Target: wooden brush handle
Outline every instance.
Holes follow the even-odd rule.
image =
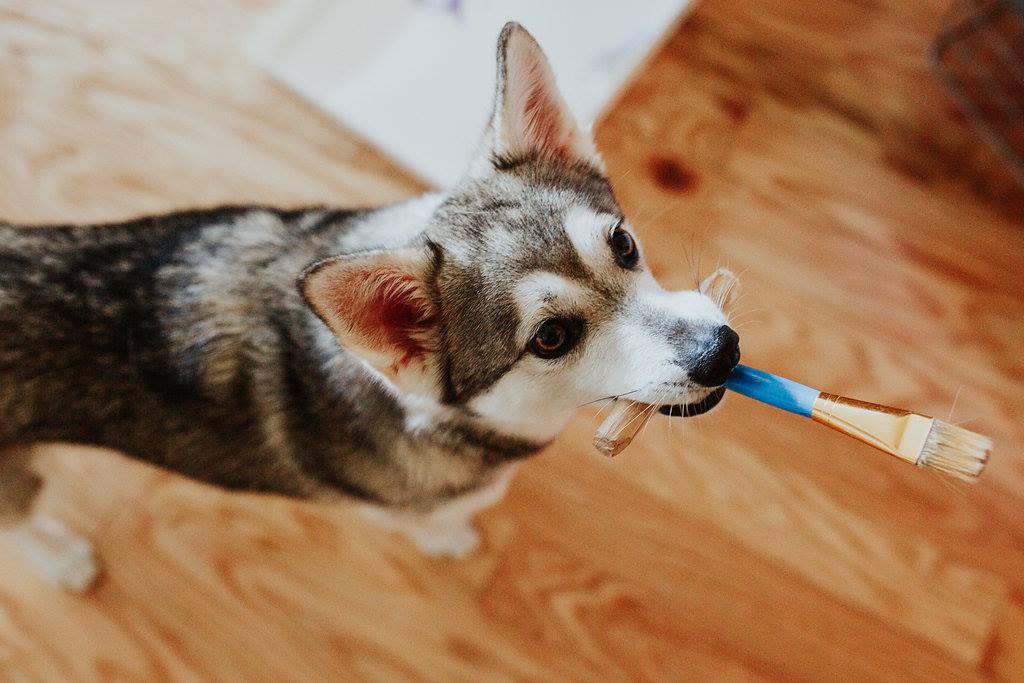
[[[614,457],[628,446],[639,431],[656,411],[651,409],[650,405],[625,399],[617,399],[612,407],[611,412],[598,427],[594,436],[593,443],[596,449],[607,457]]]
[[[722,309],[729,309],[735,304],[740,292],[740,285],[738,277],[730,270],[725,268],[719,268],[700,283],[699,290],[718,304]]]

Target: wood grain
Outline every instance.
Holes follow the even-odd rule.
[[[0,675],[38,680],[389,680],[770,679],[917,680],[1024,679],[1024,423],[1024,368],[1019,349],[1024,322],[1024,198],[928,73],[922,55],[945,7],[942,1],[808,3],[790,0],[705,0],[641,71],[598,127],[597,137],[621,201],[642,232],[646,252],[663,283],[686,287],[721,263],[741,274],[744,289],[736,318],[746,362],[844,393],[950,417],[996,438],[990,468],[976,487],[948,483],[827,431],[738,397],[695,421],[655,418],[621,458],[604,460],[590,446],[596,410],[582,415],[550,449],[524,466],[504,502],[481,518],[485,549],[464,561],[433,560],[365,522],[352,511],[218,491],[102,451],[60,446],[40,449],[50,484],[44,503],[93,536],[109,566],[105,582],[84,598],[60,594],[31,575],[14,555],[0,549]],[[150,211],[223,202],[375,204],[423,189],[373,150],[245,62],[238,46],[266,0],[164,3],[7,0],[0,10],[0,216],[20,221],[108,220]]]

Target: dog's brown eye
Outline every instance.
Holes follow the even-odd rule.
[[[639,259],[639,252],[634,239],[630,233],[619,225],[614,228],[610,236],[609,241],[617,263],[624,268],[633,268],[637,263]]]
[[[542,323],[531,340],[529,347],[531,352],[541,358],[550,359],[560,357],[570,350],[579,336],[579,324],[572,320],[561,318],[553,318]]]

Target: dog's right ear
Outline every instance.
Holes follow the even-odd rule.
[[[497,54],[497,84],[494,108],[490,129],[492,158],[503,160],[514,160],[537,155],[600,163],[594,147],[588,135],[580,130],[557,86],[553,72],[543,51],[532,35],[516,22],[509,22],[504,27],[498,39]]]
[[[308,305],[327,325],[345,348],[357,352],[378,369],[397,372],[414,362],[425,360],[437,347],[436,311],[425,280],[431,263],[426,247],[413,246],[399,249],[367,252],[335,257],[314,263],[305,270],[299,281],[300,290]]]

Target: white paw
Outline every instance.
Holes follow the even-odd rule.
[[[76,593],[82,593],[89,589],[98,579],[100,572],[100,566],[91,544],[79,538],[79,542],[70,543],[58,553],[50,558],[49,563],[40,568],[46,577],[59,586]]]
[[[18,544],[26,560],[32,564],[44,578],[61,587],[73,592],[80,593],[85,591],[94,584],[100,573],[100,566],[91,543],[68,529],[58,521],[48,518],[37,520],[31,525],[19,530],[17,537]]]
[[[427,528],[412,530],[409,535],[414,542],[424,553],[432,556],[461,558],[469,555],[480,546],[480,537],[476,530],[469,524],[459,524],[441,528]]]

